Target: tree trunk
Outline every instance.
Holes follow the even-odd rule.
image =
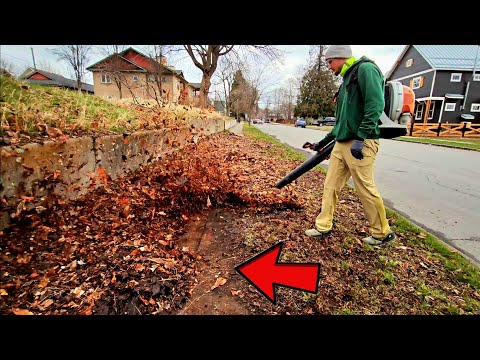
[[[211,74],[204,72],[202,78],[201,86],[200,90],[199,107],[204,108],[206,108],[208,103],[208,97],[209,89],[211,85]]]

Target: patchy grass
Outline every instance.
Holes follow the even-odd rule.
[[[289,160],[301,160],[302,162],[306,160],[306,156],[297,152],[293,149],[289,147],[274,137],[263,132],[255,127],[244,123],[243,126],[243,134],[248,137],[264,143],[269,143],[275,145],[272,147],[268,147],[267,150],[268,154],[278,156],[280,156]],[[325,173],[325,170],[322,166],[318,165],[312,170],[316,170]]]
[[[130,100],[108,101],[94,95],[53,87],[48,87],[24,82],[0,75],[0,135],[7,133],[23,134],[32,137],[39,136],[44,132],[49,132],[48,127],[54,128],[57,134],[59,130],[65,134],[76,134],[102,132],[111,132],[115,133],[145,129],[153,129],[177,126],[195,119],[221,119],[225,117],[214,111],[196,108],[190,106],[174,105],[157,106],[151,102],[143,101],[142,105],[134,104]]]
[[[394,139],[396,140],[412,142],[428,144],[432,144],[441,146],[445,146],[458,148],[474,150],[480,151],[480,138],[430,138],[402,136],[404,137],[399,137]]]
[[[349,277],[360,279],[354,282],[347,293],[347,297],[356,300],[356,305],[348,304],[334,310],[335,314],[366,313],[380,313],[393,311],[399,313],[480,314],[480,270],[460,253],[453,249],[431,234],[420,228],[392,210],[386,209],[388,219],[392,229],[400,239],[382,247],[360,244],[363,254],[358,252],[358,231],[368,225],[365,218],[354,219],[354,215],[362,206],[352,197],[355,191],[347,186],[342,192],[334,220],[337,235],[340,239],[335,248],[336,259],[335,272],[340,278]],[[281,158],[294,150],[268,135],[255,128],[246,127],[244,133],[261,141],[269,141],[276,150],[277,155]],[[393,307],[387,311],[382,301],[381,296],[393,302]],[[368,270],[361,268],[365,266],[363,256],[367,256],[373,267]],[[375,287],[376,299],[362,289]],[[324,303],[318,300],[320,309],[326,309]],[[412,308],[411,304],[420,301],[418,307]],[[321,203],[321,195],[317,194],[317,202]],[[310,221],[314,220],[317,212],[315,211]],[[347,259],[340,255],[351,254]],[[392,295],[401,290],[402,295]],[[257,237],[261,238],[262,234],[257,231]],[[351,294],[352,290],[356,294],[356,298]],[[326,256],[325,252],[322,259]]]
[[[450,270],[455,278],[460,281],[469,284],[476,289],[480,290],[480,272],[478,268],[471,264],[472,263],[456,251],[452,251],[447,245],[431,234],[428,233],[390,209],[386,209],[388,217],[394,219],[395,224],[392,228],[395,232],[409,237],[414,244],[430,253],[433,257],[438,259],[444,264],[446,268]]]

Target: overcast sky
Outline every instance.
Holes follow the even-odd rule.
[[[15,75],[19,75],[29,66],[33,67],[32,48],[37,68],[41,69],[41,65],[48,64],[54,71],[68,78],[73,78],[71,71],[66,63],[57,60],[55,56],[51,54],[46,49],[53,48],[57,45],[0,45],[0,57],[14,67]],[[310,45],[277,45],[278,48],[285,51],[285,56],[283,65],[278,64],[276,72],[273,76],[272,80],[268,85],[267,91],[280,87],[285,86],[291,78],[297,76],[299,72],[306,65],[309,58],[309,53]],[[376,62],[384,74],[390,69],[405,45],[352,45],[353,56],[358,58],[365,55]],[[189,57],[184,52],[174,55],[168,59],[168,63],[183,71],[186,80],[190,82],[200,82],[202,74],[200,70],[194,66]],[[88,65],[91,65],[105,57],[99,50],[99,46],[95,46]],[[145,53],[146,45],[129,45],[144,53]],[[93,83],[91,72],[88,72],[84,80],[86,83]]]

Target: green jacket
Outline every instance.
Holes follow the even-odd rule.
[[[384,80],[381,72],[377,65],[372,62],[366,62],[358,65],[358,83],[350,83],[352,71],[359,61],[364,60],[369,60],[365,55],[352,64],[345,74],[342,85],[340,86],[336,109],[336,123],[332,130],[325,136],[330,140],[335,139],[340,142],[355,139],[378,139],[380,134],[378,121],[384,109],[385,104],[384,95]]]

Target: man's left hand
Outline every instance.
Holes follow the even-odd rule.
[[[354,140],[351,147],[351,155],[357,159],[362,160],[364,156],[363,155],[362,150],[364,146],[364,142],[359,140]]]

